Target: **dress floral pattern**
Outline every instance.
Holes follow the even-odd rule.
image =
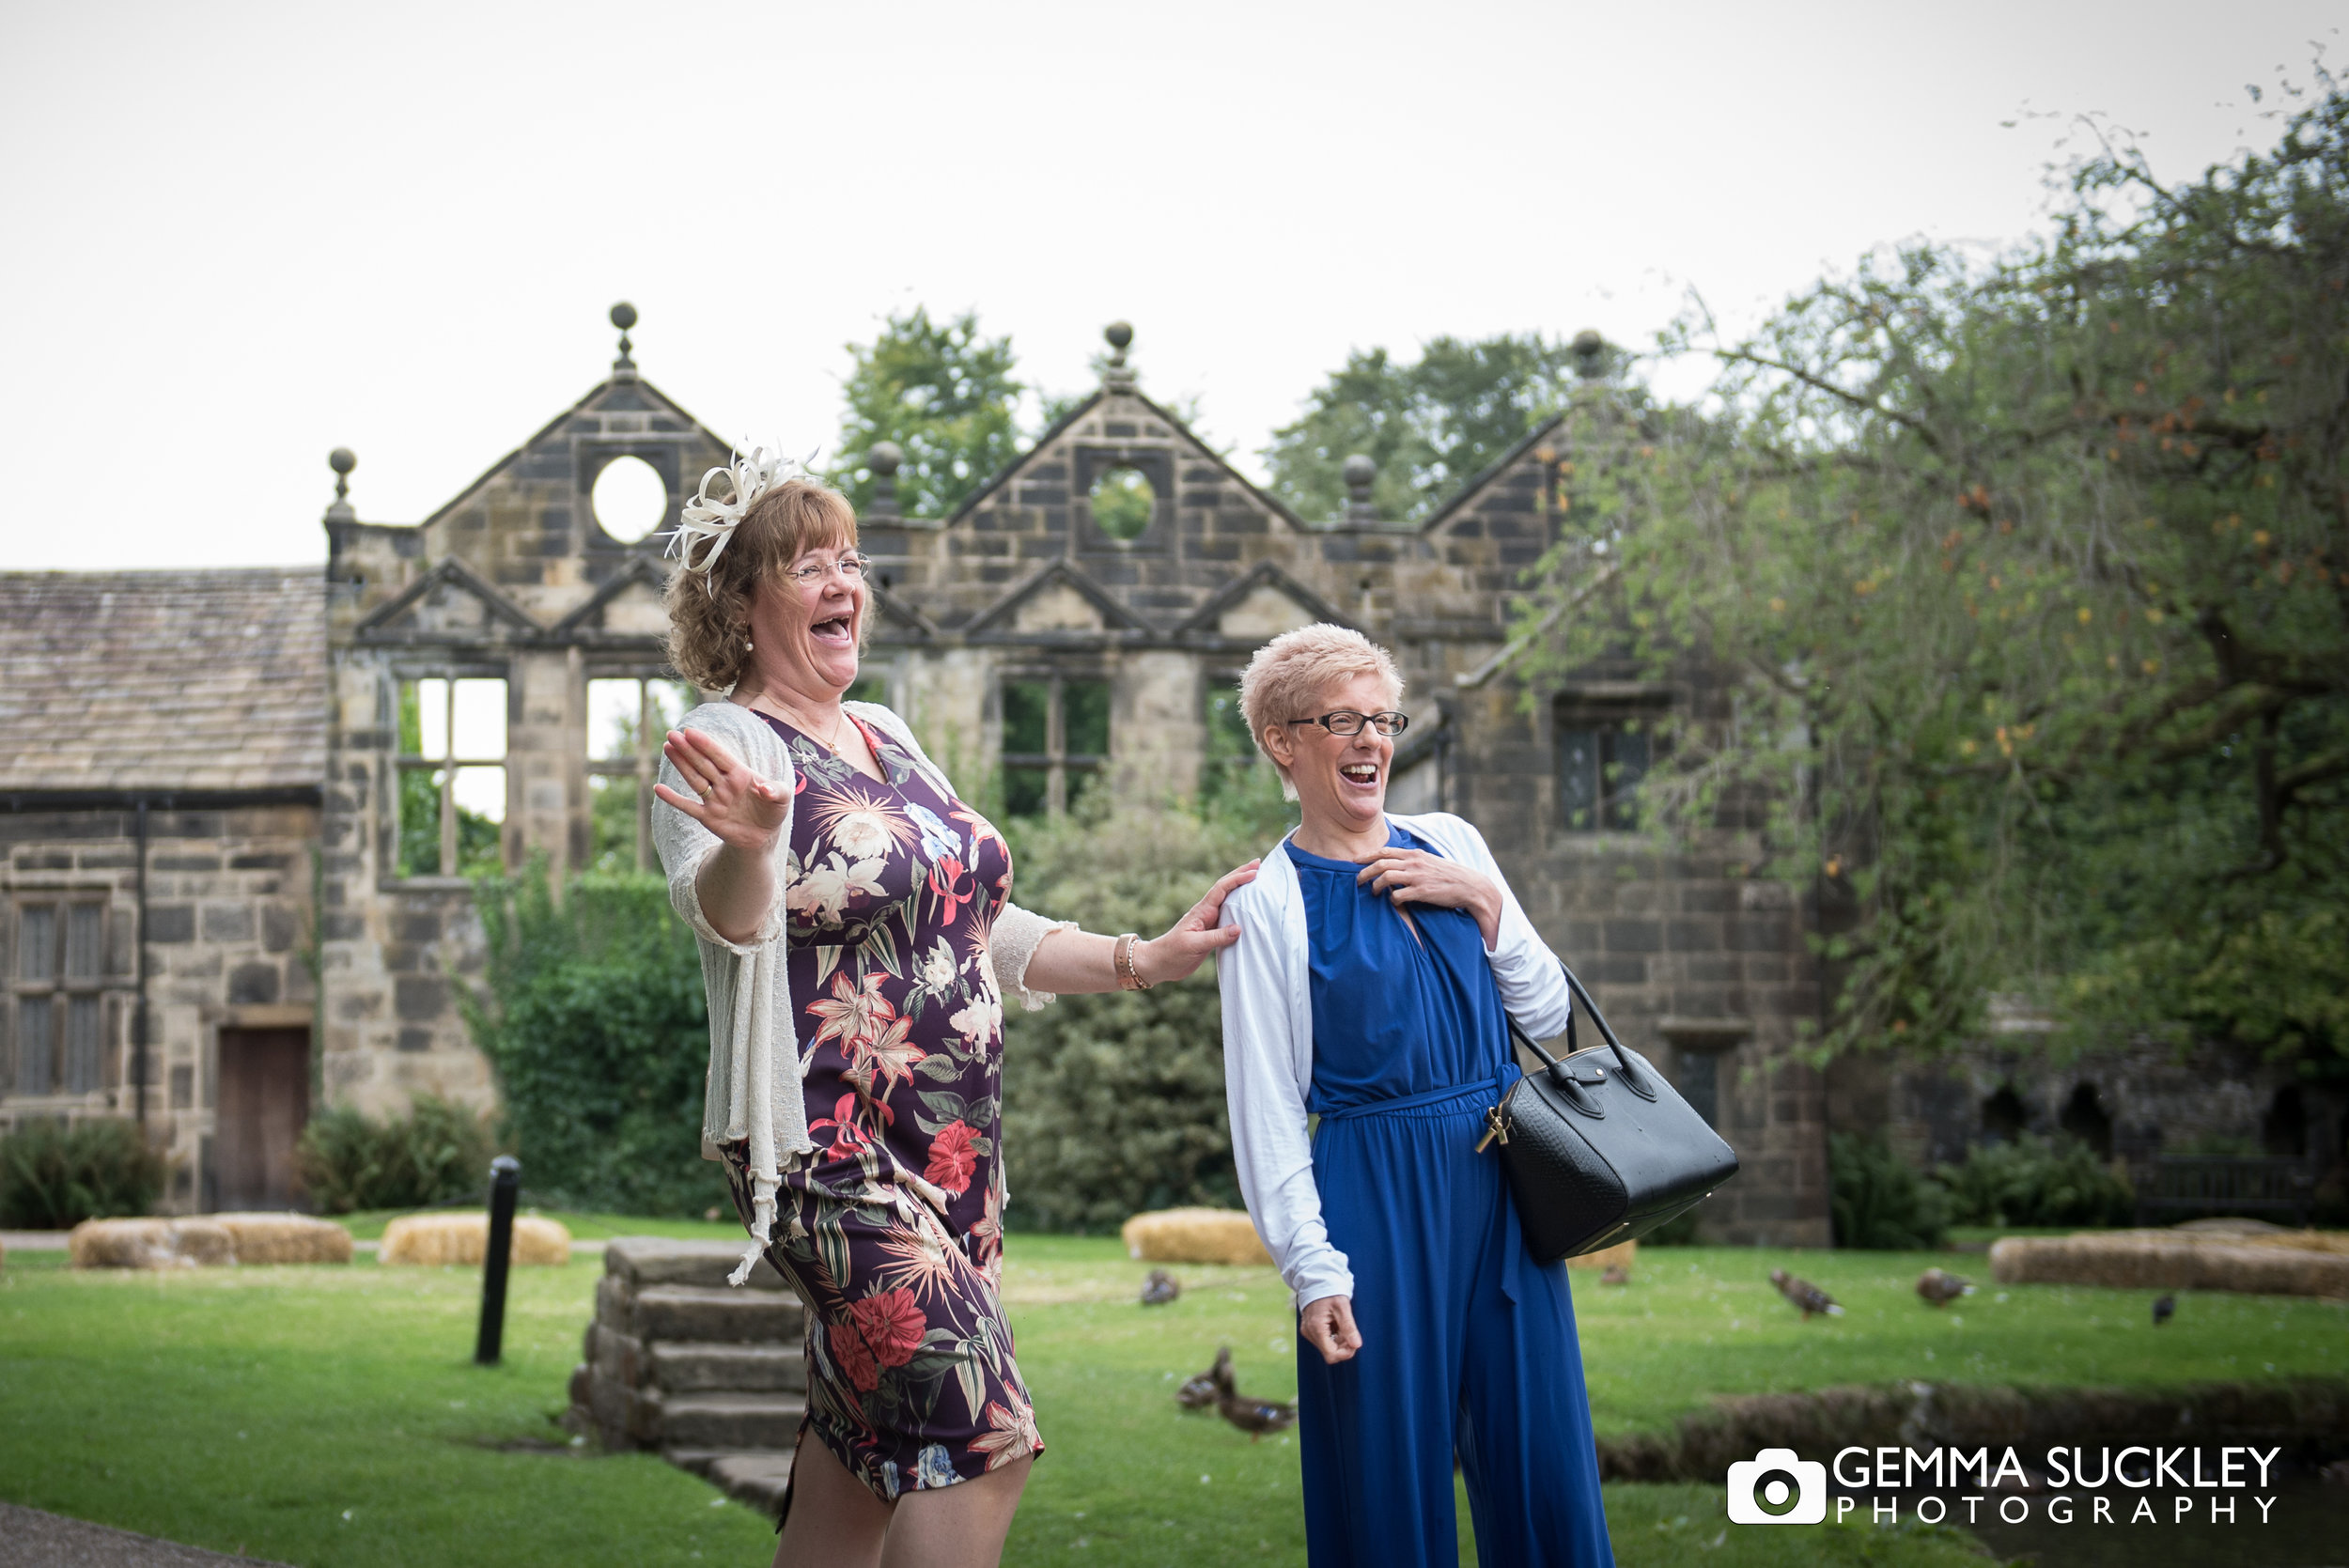
[[[884,733],[860,725],[889,782],[878,783],[789,725],[769,718],[789,748],[798,780],[786,881],[789,992],[799,1012],[808,1127],[818,1152],[785,1171],[770,1259],[808,1306],[809,1428],[877,1497],[953,1484],[1043,1451],[1000,1298],[1003,1180],[998,1143],[1003,1006],[988,947],[992,920],[1008,898],[1013,872],[1004,840],[977,812],[938,789]],[[726,1152],[737,1209],[749,1216],[752,1192],[739,1146]]]

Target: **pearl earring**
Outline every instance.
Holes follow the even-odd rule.
[[[754,644],[746,637],[745,645],[746,652],[754,651]]]

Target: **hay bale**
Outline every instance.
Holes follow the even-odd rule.
[[[349,1264],[353,1256],[353,1241],[349,1232],[339,1224],[292,1213],[225,1213],[208,1217],[227,1231],[239,1265]]]
[[[86,1220],[73,1229],[69,1237],[70,1263],[74,1268],[169,1269],[182,1267],[232,1265],[238,1261],[229,1231],[212,1219],[117,1219]]]
[[[488,1248],[488,1216],[482,1212],[451,1212],[405,1216],[386,1226],[378,1258],[384,1265],[472,1265],[484,1262]],[[563,1265],[569,1261],[571,1236],[560,1223],[538,1217],[516,1216],[510,1261],[515,1265]]]
[[[1639,1244],[1635,1238],[1585,1255],[1572,1257],[1566,1260],[1569,1268],[1604,1268],[1620,1265],[1627,1274],[1636,1261]]]
[[[1995,1243],[1989,1253],[1993,1278],[1999,1283],[2057,1283],[2152,1290],[2196,1290],[2349,1298],[2349,1254],[2251,1243],[2227,1233],[2202,1236],[2156,1231],[2077,1234],[2066,1237],[2009,1237]]]
[[[1121,1232],[1129,1258],[1143,1261],[1268,1266],[1273,1263],[1246,1213],[1193,1206],[1135,1215],[1126,1222]]]

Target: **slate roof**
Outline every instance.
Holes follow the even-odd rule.
[[[318,567],[105,572],[0,572],[0,792],[176,790],[214,792],[322,787],[326,765],[328,706],[325,583]]]

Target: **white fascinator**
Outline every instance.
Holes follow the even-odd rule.
[[[787,458],[763,446],[752,446],[746,442],[739,443],[728,466],[712,468],[705,474],[695,497],[682,505],[679,523],[670,536],[669,552],[680,555],[683,569],[703,574],[707,584],[710,571],[751,507],[767,492],[792,478],[817,478],[809,465],[817,454],[812,450],[806,459]],[[713,484],[723,480],[723,496],[712,494]]]

